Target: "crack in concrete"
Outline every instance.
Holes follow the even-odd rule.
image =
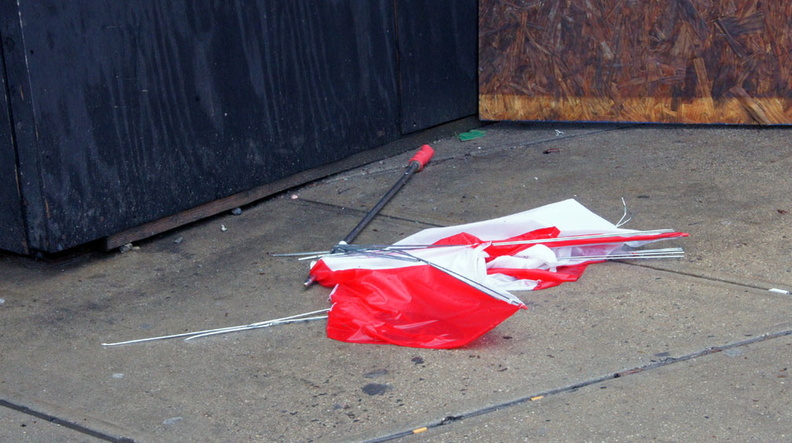
[[[362,216],[368,213],[368,209],[357,209],[319,201],[306,199],[300,199],[299,202],[311,205],[319,206],[328,209],[339,211],[348,211],[350,215],[360,215]],[[380,212],[376,217],[385,218],[391,220],[407,222],[424,226],[431,228],[436,227],[445,227],[445,225],[441,225],[418,220],[390,215]]]
[[[724,277],[717,277],[689,272],[661,268],[650,265],[637,263],[633,263],[623,260],[613,260],[616,262],[632,266],[663,272],[704,280],[712,282],[736,286],[749,289],[753,289],[771,293],[777,295],[786,296],[790,295],[789,291],[775,287],[771,287],[771,285],[764,286],[744,281],[730,280]]]

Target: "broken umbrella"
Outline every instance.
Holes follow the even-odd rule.
[[[466,345],[496,326],[525,305],[508,291],[542,289],[578,279],[588,265],[594,262],[613,259],[681,257],[682,251],[678,248],[635,250],[640,246],[659,240],[688,235],[668,230],[640,231],[621,229],[591,212],[574,200],[567,200],[521,213],[476,223],[421,231],[392,245],[380,246],[363,246],[347,245],[344,250],[324,255],[312,265],[311,275],[319,283],[333,288],[327,330],[328,337],[343,341],[363,343],[383,343],[426,348],[452,348]]]
[[[621,259],[682,257],[680,248],[637,249],[643,245],[660,240],[688,236],[683,233],[668,230],[642,231],[622,229],[596,215],[574,200],[566,200],[520,213],[476,223],[423,230],[392,245],[373,246],[339,245],[329,252],[305,257],[318,260],[311,265],[311,277],[324,286],[332,287],[327,327],[327,337],[346,342],[390,344],[424,348],[453,348],[463,346],[477,339],[526,305],[509,291],[543,289],[578,279],[589,264],[606,260]],[[167,336],[192,338],[320,318],[315,313],[241,326]],[[109,344],[111,345],[154,340],[162,337]]]

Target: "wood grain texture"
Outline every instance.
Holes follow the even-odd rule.
[[[8,88],[2,74],[5,70],[4,58],[0,50],[0,234],[0,249],[21,253],[27,253],[28,249],[23,220],[22,203],[18,178],[17,163],[12,134],[12,123],[9,112]]]
[[[479,114],[485,120],[627,121],[632,122],[760,124],[792,124],[792,3],[781,0],[647,0],[576,0],[554,1],[528,0],[480,0],[479,5]]]
[[[406,134],[464,117],[476,114],[478,102],[477,87],[477,0],[397,0],[396,5],[396,18],[398,22],[398,42],[401,124],[401,131]]]
[[[144,0],[132,2],[22,0],[0,2],[0,18],[9,85],[15,96],[11,107],[18,138],[21,180],[31,249],[55,252],[260,186],[399,138],[393,1],[225,1]]]
[[[26,241],[25,251],[53,253],[101,238],[128,238],[127,231],[143,236],[259,198],[316,171],[421,130],[477,113],[476,0],[423,2],[416,0],[248,0],[143,0],[125,3],[94,0],[0,0],[0,40],[7,116],[0,115],[0,210],[0,248],[23,252],[17,245]]]

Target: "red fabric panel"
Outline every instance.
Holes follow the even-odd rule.
[[[340,341],[359,343],[393,344],[403,346],[423,348],[453,348],[466,345],[492,329],[523,306],[516,306],[492,297],[454,277],[427,265],[421,265],[402,268],[381,270],[351,269],[326,273],[327,269],[314,269],[317,280],[323,285],[337,285],[331,295],[332,307],[328,317],[327,336]]]

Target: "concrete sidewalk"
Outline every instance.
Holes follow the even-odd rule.
[[[672,228],[690,233],[691,237],[661,244],[686,248],[686,259],[604,263],[590,266],[580,281],[547,290],[519,293],[528,306],[467,348],[446,351],[342,343],[325,338],[322,321],[224,335],[188,342],[173,340],[106,348],[100,343],[249,323],[328,307],[328,288],[302,288],[308,264],[267,253],[328,249],[346,234],[398,177],[410,153],[340,174],[246,208],[241,215],[223,215],[139,243],[130,253],[77,252],[45,262],[0,255],[0,441],[359,441],[399,438],[409,441],[610,441],[665,440],[787,441],[792,438],[792,297],[783,291],[792,289],[792,148],[787,128],[516,124],[487,125],[485,137],[463,143],[454,138],[430,141],[437,152],[432,164],[414,178],[357,239],[360,244],[392,242],[421,229],[482,220],[573,198],[610,221],[621,218],[623,196],[634,216],[626,227],[637,229]]]

